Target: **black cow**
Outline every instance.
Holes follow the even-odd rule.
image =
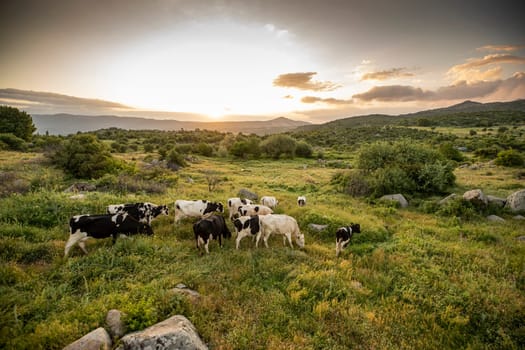
[[[348,245],[354,233],[360,233],[360,224],[355,224],[351,223],[349,226],[341,227],[336,231],[336,256],[339,256],[340,252]]]
[[[221,247],[222,247],[222,237],[229,238],[231,237],[231,233],[226,224],[224,218],[220,215],[211,215],[211,216],[201,219],[193,225],[193,231],[194,231],[197,249],[199,250],[202,244],[207,254],[209,254],[208,246],[209,240],[214,239],[218,240]]]
[[[84,241],[90,238],[98,239],[112,237],[114,245],[119,234],[128,235],[141,234],[152,235],[153,231],[150,225],[140,222],[126,213],[119,213],[117,214],[89,215],[77,215],[72,217],[69,222],[70,230],[70,236],[65,247],[65,256],[67,256],[71,247],[78,243],[79,247],[87,254]]]
[[[108,205],[106,209],[108,214],[116,214],[120,212],[126,212],[134,218],[143,223],[150,225],[152,220],[161,214],[168,215],[168,207],[165,205],[157,205],[147,202],[142,203],[122,204]]]

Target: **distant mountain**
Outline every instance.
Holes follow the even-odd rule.
[[[130,117],[122,117],[111,115],[91,116],[67,114],[39,115],[33,115],[31,116],[39,134],[44,134],[47,132],[53,135],[64,135],[73,134],[79,131],[84,132],[114,127],[127,130],[178,130],[182,129],[187,130],[201,129],[216,130],[222,132],[227,132],[264,135],[289,131],[301,126],[311,124],[307,122],[296,121],[282,117],[266,121],[212,122],[200,122],[169,120],[164,120]]]
[[[471,113],[475,113],[500,112],[504,111],[511,112],[525,112],[525,99],[515,100],[516,101],[506,102],[480,103],[468,100],[458,104],[443,108],[434,109],[405,114],[397,115],[376,114],[357,116],[339,119],[324,124],[314,125],[312,124],[299,127],[296,131],[308,131],[320,128],[341,128],[370,126],[380,126],[392,124],[399,124],[401,121],[409,119],[428,118],[430,119],[440,117],[450,116],[452,119],[460,114]],[[466,118],[463,114],[461,117]]]

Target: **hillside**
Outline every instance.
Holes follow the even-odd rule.
[[[394,125],[416,125],[418,119],[423,118],[427,118],[434,122],[434,125],[447,126],[472,126],[476,124],[480,126],[486,126],[497,125],[500,123],[508,123],[509,120],[516,120],[521,123],[525,122],[525,99],[508,102],[482,103],[470,101],[465,101],[461,103],[444,108],[427,110],[414,113],[396,115],[376,114],[359,116],[344,118],[340,119],[320,125],[308,125],[299,127],[296,131],[307,131],[328,128],[343,128]]]
[[[73,134],[79,131],[85,132],[114,127],[127,130],[162,130],[167,131],[184,129],[189,130],[199,129],[216,130],[222,132],[227,132],[264,135],[289,131],[301,126],[310,124],[306,122],[292,120],[282,117],[266,121],[200,122],[150,119],[146,118],[122,117],[111,115],[92,116],[65,114],[54,114],[52,115],[32,115],[33,120],[39,134],[64,135]]]

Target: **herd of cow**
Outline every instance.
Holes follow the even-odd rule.
[[[71,249],[76,243],[86,255],[85,241],[90,238],[112,238],[114,244],[119,235],[128,235],[141,234],[152,235],[151,221],[161,214],[168,215],[168,206],[146,202],[141,203],[110,205],[106,208],[107,214],[95,215],[86,214],[73,216],[69,221],[70,231],[70,236],[65,246],[65,257]],[[261,204],[256,204],[247,199],[235,198],[230,198],[228,202],[229,218],[233,223],[236,233],[236,249],[239,249],[241,239],[248,236],[252,237],[257,248],[261,237],[268,248],[268,238],[273,234],[283,235],[283,245],[287,242],[293,248],[292,238],[300,248],[304,247],[305,241],[296,220],[290,216],[282,214],[273,214],[273,210],[278,204],[276,197],[266,196],[261,198]],[[193,227],[197,248],[200,252],[202,247],[209,254],[208,243],[214,238],[222,247],[222,238],[231,238],[231,233],[222,214],[224,210],[223,203],[204,200],[176,200],[175,205],[175,223],[186,217],[198,218]],[[350,224],[349,226],[341,227],[336,231],[336,257],[340,254],[341,250],[349,243],[354,233],[360,233],[360,224]],[[296,203],[300,206],[307,205],[305,196],[299,196]]]

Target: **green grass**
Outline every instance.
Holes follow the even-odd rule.
[[[179,171],[177,185],[160,195],[91,193],[82,201],[69,199],[69,195],[50,188],[37,189],[22,195],[13,195],[0,200],[0,348],[27,349],[59,349],[103,324],[107,312],[114,307],[125,312],[129,331],[140,330],[175,314],[183,314],[193,322],[206,343],[213,349],[518,349],[525,347],[525,245],[515,239],[524,233],[522,224],[505,214],[506,224],[491,223],[480,217],[468,221],[422,213],[416,208],[400,209],[374,204],[337,193],[329,184],[331,176],[339,169],[322,167],[312,160],[265,160],[235,161],[201,158],[199,162]],[[281,238],[270,237],[270,248],[255,249],[250,238],[243,239],[240,250],[235,250],[235,236],[221,248],[214,242],[210,243],[210,255],[198,255],[193,238],[192,220],[184,220],[174,227],[173,215],[160,217],[153,222],[154,236],[119,239],[113,247],[110,240],[87,241],[88,256],[77,247],[73,248],[68,259],[63,258],[64,244],[68,237],[67,219],[74,214],[102,212],[107,204],[145,200],[172,206],[175,199],[210,199],[224,202],[244,187],[261,195],[275,195],[281,202],[276,212],[294,215],[306,237],[306,248],[302,250],[283,247]],[[478,184],[489,193],[504,196],[514,191],[515,181],[510,170],[494,168],[491,173],[458,171],[458,190]],[[350,222],[360,222],[362,230],[339,258],[335,257],[335,228]],[[179,283],[183,283],[202,294],[201,300],[196,304],[170,291]],[[221,180],[215,192],[207,192],[206,171],[214,170]],[[16,172],[17,165],[0,151],[1,162]],[[315,232],[308,228],[309,223],[328,224],[327,231]],[[300,209],[295,203],[297,195],[307,195],[308,205]]]

